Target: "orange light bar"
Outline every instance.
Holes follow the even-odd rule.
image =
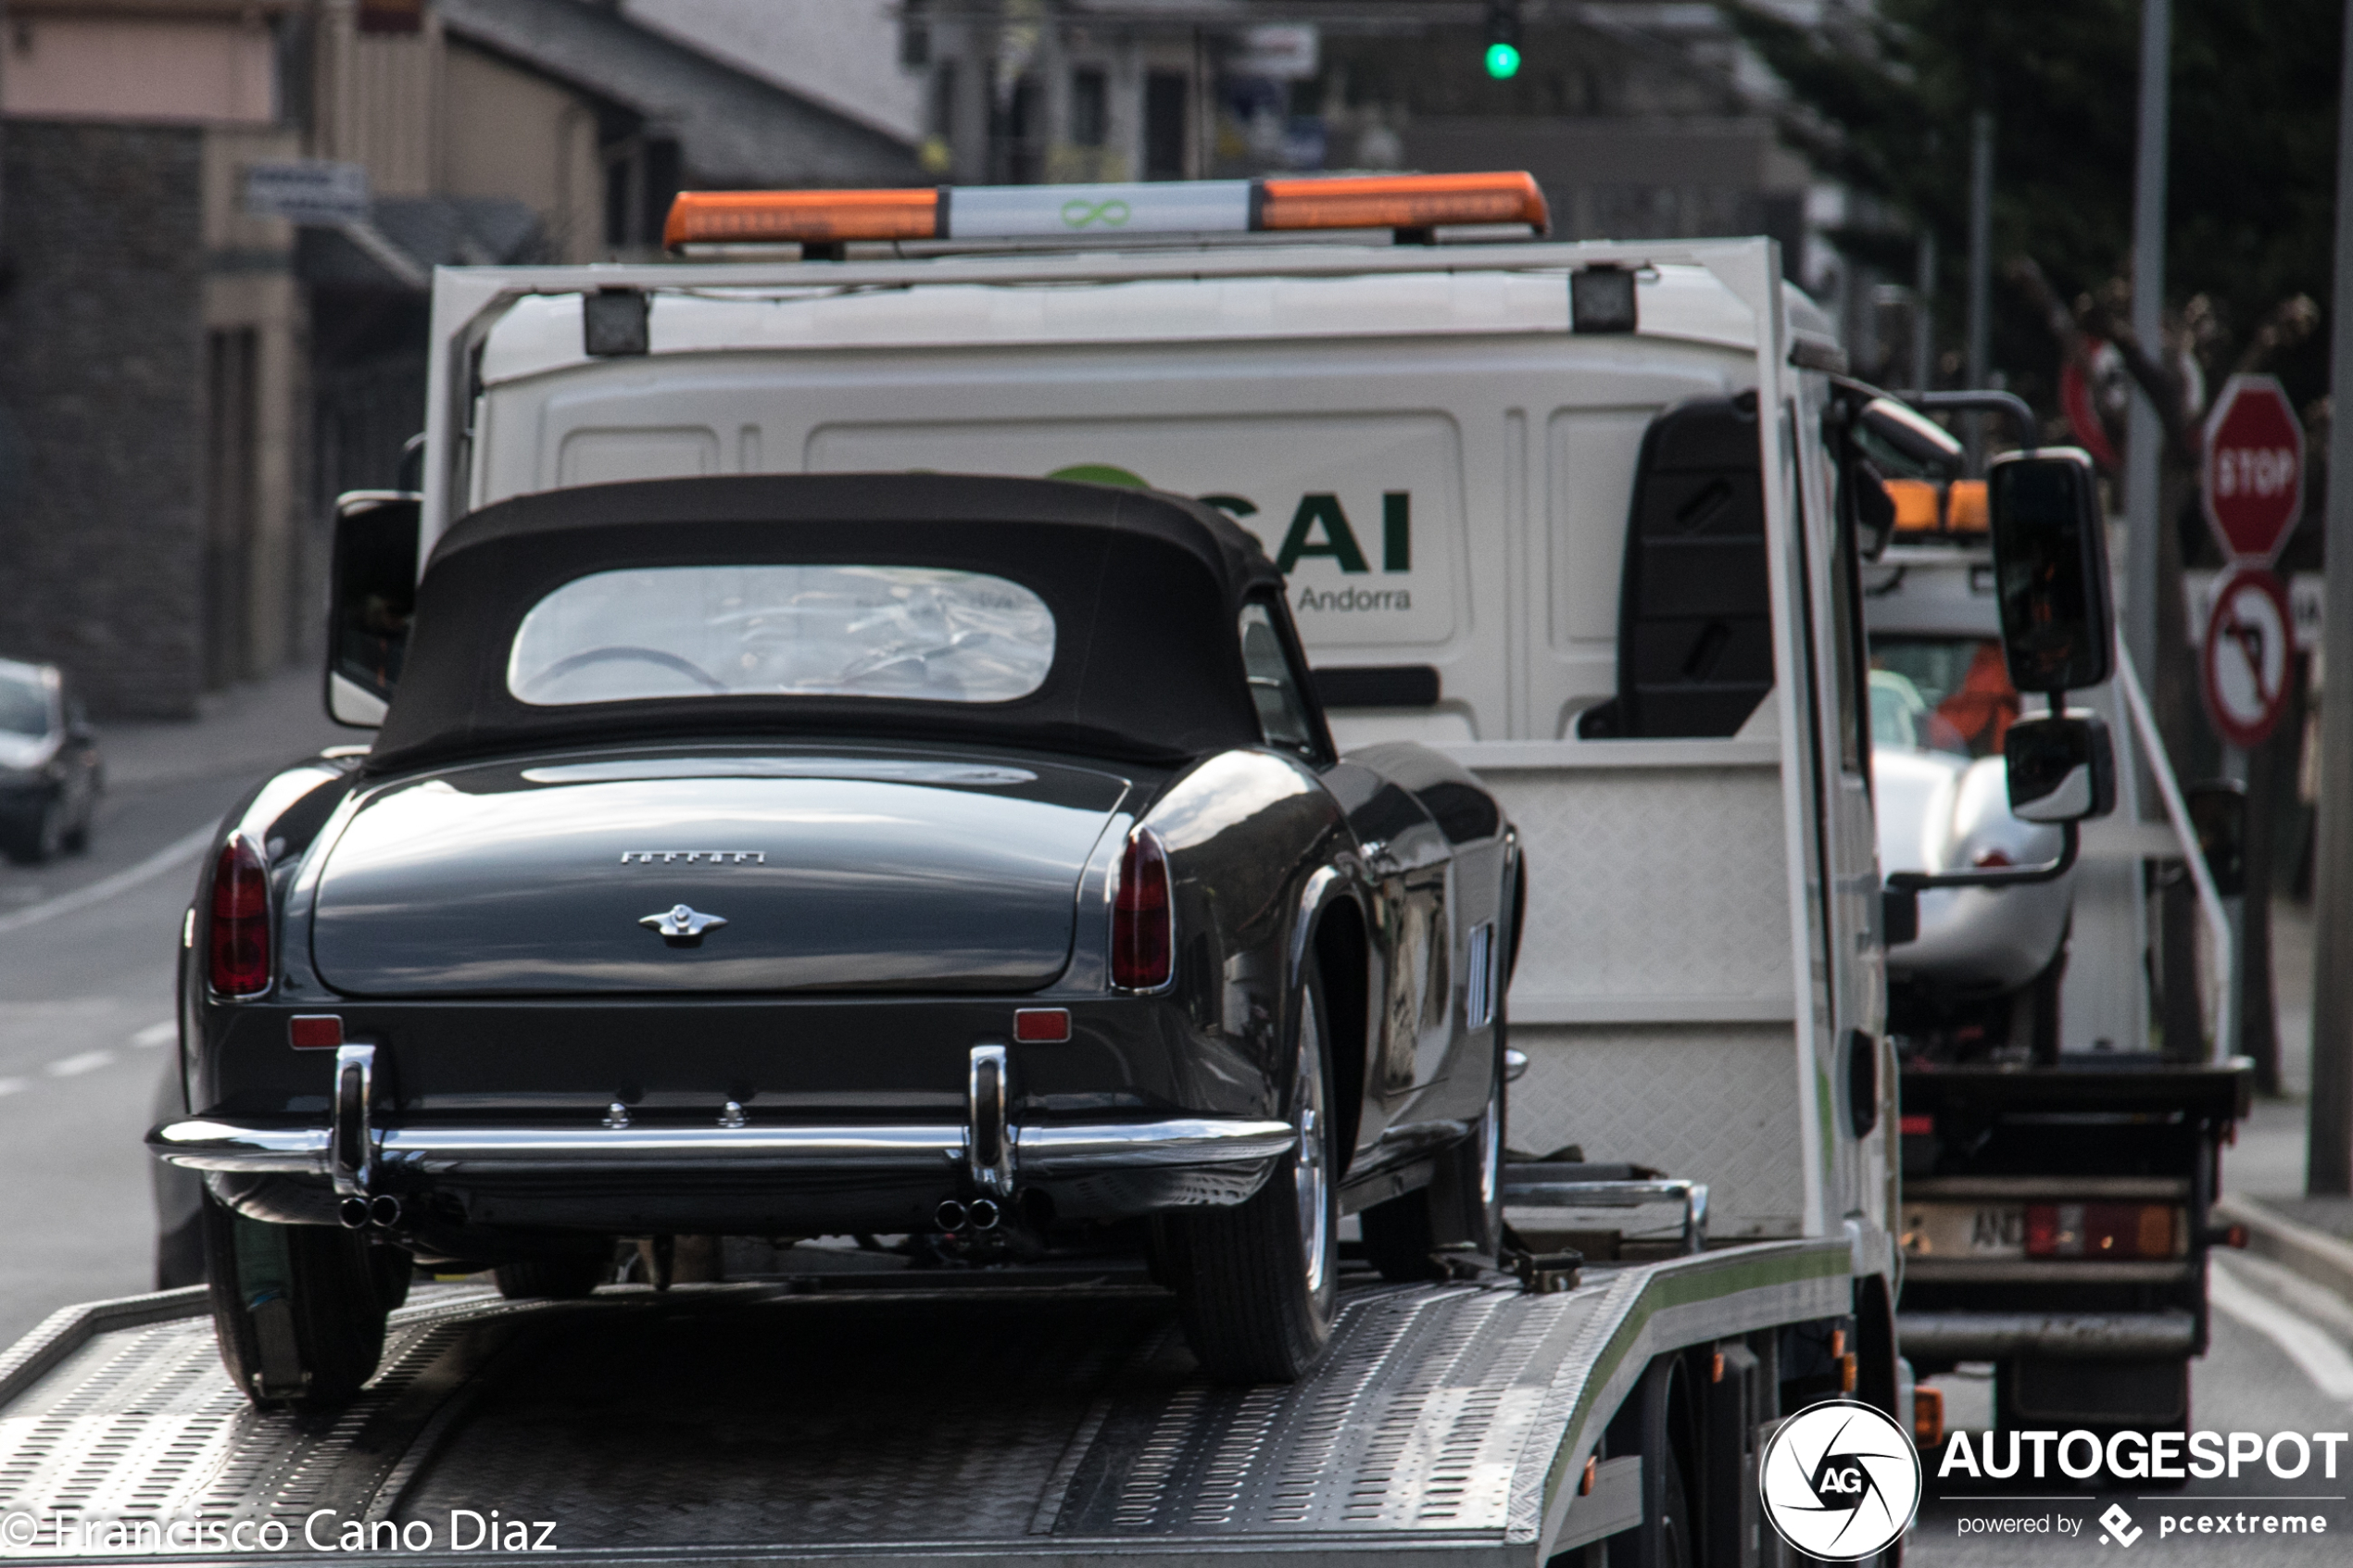
[[[1948,495],[1947,528],[1953,533],[1982,533],[1990,530],[1990,511],[1987,499],[1987,485],[1984,480],[1957,480],[1951,484]]]
[[[1065,237],[1085,240],[1160,234],[1383,228],[1417,232],[1447,225],[1523,223],[1546,232],[1549,214],[1541,190],[1525,171],[1461,174],[870,190],[680,193],[665,223],[665,245],[778,243],[833,247],[850,241],[972,240]]]
[[[936,238],[939,192],[932,188],[912,189],[736,192],[681,192],[673,202],[665,224],[664,243],[669,248],[696,244],[737,243],[838,243],[854,240],[880,241]]]
[[[1541,234],[1549,228],[1548,206],[1537,182],[1526,172],[1347,177],[1329,179],[1272,179],[1262,182],[1263,198],[1256,227],[1268,231],[1349,228],[1426,229],[1442,225],[1526,223]]]
[[[1936,485],[1918,479],[1894,478],[1883,481],[1883,486],[1895,507],[1894,531],[1900,533],[1932,533],[1939,529],[1941,509]]]

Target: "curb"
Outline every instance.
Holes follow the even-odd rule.
[[[2243,1225],[2247,1233],[2247,1249],[2278,1264],[2353,1304],[2353,1244],[2280,1214],[2259,1200],[2233,1194],[2216,1199],[2210,1210],[2220,1220]]]

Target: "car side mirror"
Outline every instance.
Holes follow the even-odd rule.
[[[2113,673],[2114,630],[2105,536],[2095,469],[2089,455],[2075,448],[2046,448],[1998,457],[1988,467],[1988,502],[2002,633],[2011,683],[2020,691],[2047,693],[2095,686]]]
[[[413,494],[359,491],[341,497],[336,504],[329,591],[326,709],[336,723],[365,729],[381,725],[401,671],[415,601],[421,498]]]
[[[2116,791],[2114,755],[2106,725],[2095,714],[2079,712],[2019,719],[2009,725],[2003,743],[2011,812],[2022,821],[2044,823],[2070,823],[2107,815],[2114,809]]]
[[[2246,884],[2246,797],[2244,786],[2233,781],[2219,781],[2195,785],[2185,792],[2187,811],[2219,897],[2243,896]]]

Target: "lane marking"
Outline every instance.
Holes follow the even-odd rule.
[[[83,887],[0,917],[0,935],[35,925],[102,902],[168,872],[200,854],[211,843],[218,829],[208,826],[182,836],[140,862]]]
[[[109,1065],[116,1060],[115,1054],[109,1050],[93,1049],[64,1058],[49,1063],[45,1070],[50,1075],[62,1078],[75,1076]]]
[[[2209,1270],[2208,1297],[2212,1305],[2271,1340],[2296,1363],[2324,1396],[2353,1404],[2353,1357],[2322,1328],[2300,1314],[2259,1295],[2225,1266]]]
[[[19,1077],[0,1078],[0,1098],[20,1092],[31,1086],[28,1080]]]
[[[151,1048],[174,1042],[178,1035],[178,1025],[175,1020],[165,1020],[142,1028],[129,1037],[129,1045],[138,1048]]]

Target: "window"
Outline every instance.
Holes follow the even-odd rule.
[[[1874,740],[1879,743],[1982,758],[2000,754],[2008,725],[2020,715],[2020,696],[2009,681],[2002,646],[1998,639],[1969,636],[1885,636],[1872,638],[1870,684]]]
[[[38,681],[0,671],[0,733],[38,738],[46,734],[50,726],[49,698],[45,687]]]
[[[1075,145],[1101,148],[1106,141],[1108,121],[1106,74],[1101,69],[1081,69],[1071,73],[1069,107],[1070,139]]]
[[[1254,600],[1244,607],[1239,622],[1242,656],[1264,740],[1268,746],[1291,751],[1312,759],[1317,749],[1298,680],[1268,607]]]
[[[564,584],[534,606],[518,629],[509,662],[508,685],[517,699],[539,706],[724,696],[861,696],[976,703],[1008,702],[1042,686],[1054,657],[1055,620],[1039,596],[1007,579],[972,571],[905,566],[762,565],[678,567],[601,572]]]

